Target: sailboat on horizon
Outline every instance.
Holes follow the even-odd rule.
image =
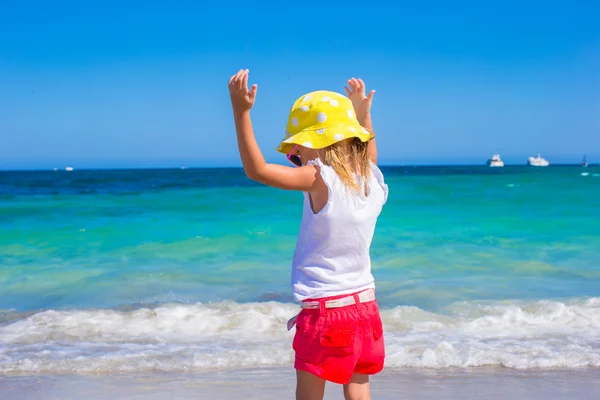
[[[582,161],[580,163],[581,166],[584,167],[588,167],[588,163],[586,159],[586,157],[584,154]]]

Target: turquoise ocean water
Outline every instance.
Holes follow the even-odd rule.
[[[190,169],[182,170],[108,170],[96,171],[0,172],[0,372],[44,372],[171,371],[287,365],[292,363],[291,336],[284,323],[298,311],[291,299],[290,265],[301,215],[302,194],[263,187],[248,180],[240,169]],[[511,167],[496,169],[481,167],[382,167],[391,194],[379,220],[372,248],[372,265],[385,326],[388,367],[442,368],[499,365],[514,368],[557,368],[600,367],[600,166],[535,168]]]

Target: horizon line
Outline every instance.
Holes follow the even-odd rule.
[[[143,170],[199,170],[203,169],[208,170],[213,169],[236,169],[243,170],[243,166],[177,166],[163,166],[161,167],[94,167],[74,168],[70,171],[65,168],[38,168],[24,169],[20,168],[14,169],[0,169],[0,172],[64,172],[87,171],[120,171]],[[562,167],[583,167],[577,163],[555,163],[545,167],[533,167],[527,164],[505,164],[504,167],[491,167],[484,164],[389,164],[385,163],[376,165],[385,169],[386,167],[395,168],[417,168],[448,167],[452,168],[467,167],[482,167],[498,170],[509,167],[541,168]],[[600,166],[600,163],[596,164],[588,164],[588,167]]]

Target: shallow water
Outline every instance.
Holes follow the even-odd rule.
[[[216,366],[223,369],[291,364],[292,353],[285,321],[296,312],[289,288],[290,265],[301,212],[301,195],[252,184],[239,169],[189,170],[0,172],[0,372],[202,371]],[[372,262],[386,333],[388,366],[418,368],[462,368],[499,365],[517,369],[600,367],[600,168],[554,167],[540,169],[512,167],[497,169],[471,167],[382,168],[391,194],[379,221],[372,249]]]

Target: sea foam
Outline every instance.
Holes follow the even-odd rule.
[[[293,358],[291,342],[294,333],[286,330],[286,321],[298,311],[297,306],[277,302],[247,303],[221,302],[223,303],[190,305],[172,304],[126,311],[110,310],[50,310],[18,317],[13,312],[9,321],[0,326],[0,372],[89,373],[231,369],[266,366],[291,365]],[[502,366],[516,369],[600,367],[600,297],[576,300],[511,303],[456,303],[439,313],[432,313],[415,307],[403,306],[382,310],[385,332],[387,367],[439,368],[456,367]]]

